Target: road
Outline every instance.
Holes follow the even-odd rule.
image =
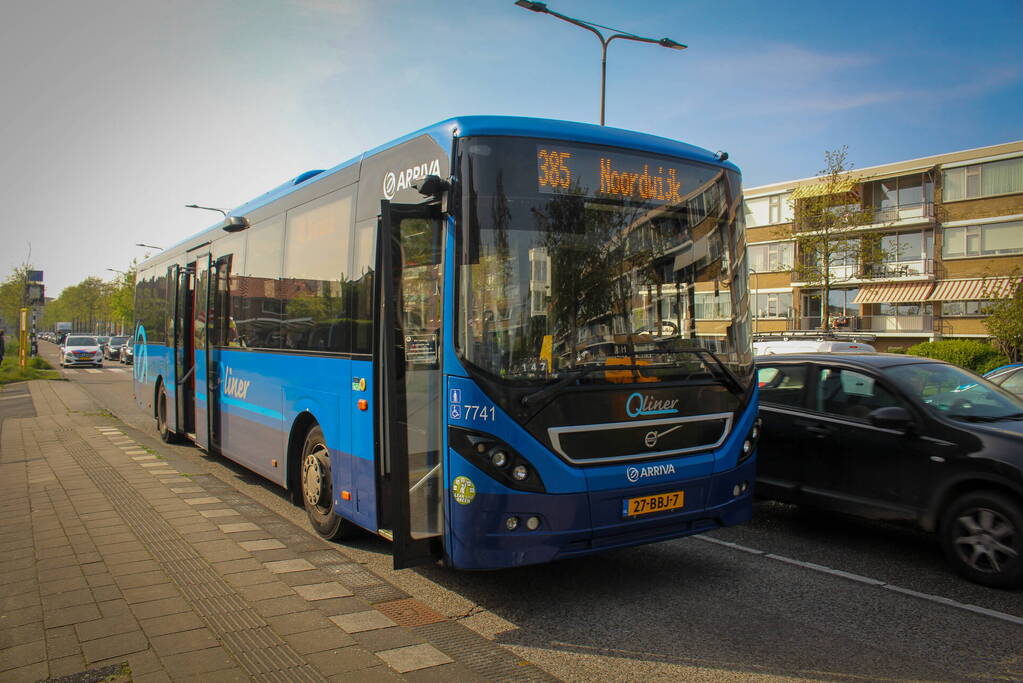
[[[368,535],[343,545],[344,552],[416,598],[453,617],[562,679],[576,681],[694,680],[698,681],[807,680],[850,681],[877,680],[1023,680],[1023,590],[1000,591],[971,584],[949,573],[933,538],[909,528],[861,521],[765,502],[756,505],[754,521],[746,526],[714,532],[706,538],[683,539],[542,566],[495,572],[468,573],[434,567],[391,571],[387,541]],[[143,444],[171,449],[196,469],[224,480],[288,520],[303,524],[304,512],[287,502],[282,491],[218,456],[207,456],[192,446],[167,446],[159,442],[152,419],[135,406],[131,393],[131,372],[110,361],[100,372],[78,369],[64,372],[109,411],[136,430]],[[43,343],[42,354],[56,365],[55,346]]]

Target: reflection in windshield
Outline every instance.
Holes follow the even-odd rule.
[[[565,165],[557,188],[538,186],[532,168],[538,147],[535,141],[506,138],[463,142],[464,224],[460,278],[459,345],[466,358],[478,368],[510,381],[545,382],[563,378],[567,369],[598,364],[609,368],[607,372],[589,374],[588,381],[651,382],[720,373],[716,360],[704,353],[693,353],[694,347],[712,351],[737,377],[748,378],[751,372],[745,265],[733,257],[745,252],[738,174],[692,163],[619,153],[614,167],[600,158],[600,186]],[[641,171],[672,178],[672,193],[642,192]],[[635,196],[623,196],[621,174],[604,170],[628,166],[637,170]],[[576,146],[564,158],[597,157],[601,150]]]
[[[1023,403],[997,387],[956,366],[933,363],[921,363],[893,367],[887,373],[912,396],[920,400],[932,410],[946,416],[961,419],[996,419],[1019,416],[1023,411]]]

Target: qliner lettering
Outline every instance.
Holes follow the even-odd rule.
[[[639,197],[643,199],[655,199],[661,201],[681,203],[682,199],[679,193],[681,185],[675,168],[668,168],[666,174],[663,167],[658,167],[657,174],[651,175],[649,165],[644,163],[642,173],[612,170],[612,159],[600,158],[600,190],[602,194],[625,197]]]

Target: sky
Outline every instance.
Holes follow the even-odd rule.
[[[108,280],[151,251],[135,243],[166,247],[217,222],[219,214],[184,208],[189,203],[231,209],[308,169],[329,168],[382,143],[449,117],[470,114],[519,115],[597,123],[599,115],[600,44],[584,29],[515,6],[512,0],[37,0],[6,5],[0,32],[0,280],[27,260],[44,271],[48,297],[92,274]],[[1023,4],[1018,0],[897,0],[842,3],[788,0],[550,0],[550,9],[642,36],[671,38],[690,47],[683,51],[619,40],[608,47],[606,125],[661,135],[730,154],[748,187],[815,175],[824,167],[824,152],[846,145],[855,168],[1023,139]]]

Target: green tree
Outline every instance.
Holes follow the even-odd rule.
[[[134,307],[135,287],[137,272],[137,260],[133,259],[127,271],[118,275],[113,282],[109,294],[109,308],[112,320],[120,324],[123,329],[130,329],[134,319]]]
[[[1017,279],[1010,295],[999,299],[985,311],[988,315],[984,323],[992,339],[992,343],[1013,362],[1020,362],[1023,357],[1023,280]]]
[[[794,238],[799,256],[796,266],[796,275],[806,289],[819,289],[821,326],[826,330],[831,330],[828,302],[830,292],[833,286],[847,281],[871,276],[872,271],[857,264],[877,264],[889,257],[882,248],[878,233],[865,234],[860,228],[874,223],[873,211],[860,200],[857,190],[863,180],[851,174],[847,146],[839,149],[825,152],[825,167],[819,174],[819,182],[795,193],[790,203],[793,213],[793,231],[784,235]]]
[[[33,265],[26,263],[16,267],[13,271],[0,285],[0,316],[12,324],[18,320],[19,310],[25,306],[25,295],[28,271],[34,270]]]
[[[94,276],[89,276],[80,283],[64,288],[59,297],[45,307],[42,321],[43,327],[52,327],[56,321],[77,321],[79,328],[90,332],[94,331],[97,324],[103,321],[109,321],[112,311],[111,295],[115,288],[113,284],[105,282]]]

